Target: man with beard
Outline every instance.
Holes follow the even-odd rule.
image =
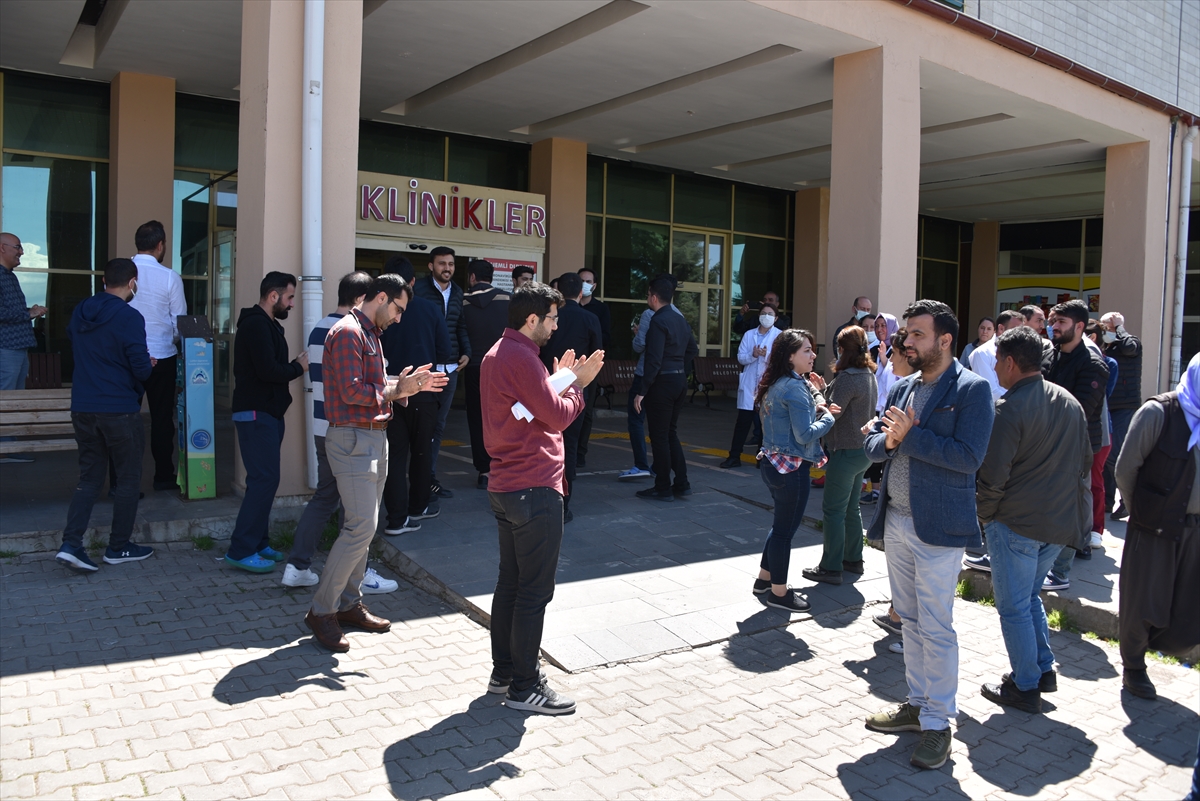
[[[247,472],[245,492],[225,558],[226,563],[249,572],[268,573],[286,556],[268,545],[268,529],[270,511],[280,479],[280,451],[285,429],[284,416],[292,401],[288,384],[308,371],[307,350],[288,362],[288,348],[283,327],[278,321],[286,319],[294,304],[297,283],[294,275],[272,270],[261,281],[259,304],[240,310],[234,344],[234,389],[232,401],[232,413],[242,459]]]
[[[544,284],[532,283],[512,293],[507,329],[484,357],[480,366],[484,433],[492,460],[488,488],[491,507],[498,523],[500,563],[491,611],[492,674],[488,686],[489,693],[506,693],[505,705],[517,710],[554,715],[572,712],[576,702],[555,692],[539,669],[539,653],[546,607],[552,598],[563,531],[564,449],[562,433],[584,409],[583,389],[594,379],[603,365],[603,350],[578,360],[570,349],[552,363],[553,372],[565,367],[575,372],[575,381],[560,392],[552,387],[548,370],[539,358],[539,348],[546,346],[557,326],[558,310],[565,304],[562,294]]]
[[[958,322],[949,307],[939,301],[920,300],[905,309],[907,333],[904,346],[906,360],[917,372],[896,382],[888,394],[885,416],[870,427],[864,447],[870,460],[885,463],[879,504],[868,538],[885,541],[892,603],[901,620],[909,699],[898,707],[867,717],[866,726],[880,732],[920,731],[923,737],[910,758],[912,765],[933,770],[945,764],[951,747],[950,720],[956,716],[959,651],[952,613],[960,564],[966,547],[979,547],[981,540],[976,512],[975,475],[984,460],[993,424],[994,402],[987,381],[963,367],[954,356]]]

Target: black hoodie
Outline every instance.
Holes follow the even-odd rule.
[[[485,282],[477,282],[464,297],[462,314],[473,357],[471,365],[478,366],[483,357],[500,338],[508,322],[508,314],[510,294]]]
[[[304,368],[295,360],[288,361],[288,349],[283,327],[257,305],[240,310],[234,345],[234,374],[235,382],[232,403],[232,412],[260,411],[282,419],[292,401],[288,384],[304,374]]]
[[[104,291],[77,304],[68,327],[68,335],[72,342],[75,366],[72,380],[71,411],[81,413],[135,414],[141,410],[142,382],[150,377],[151,367],[143,316],[121,298]]]

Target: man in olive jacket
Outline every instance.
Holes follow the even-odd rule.
[[[1042,712],[1041,693],[1057,689],[1048,626],[1040,595],[1043,578],[1063,547],[1076,541],[1078,531],[1090,521],[1092,452],[1086,417],[1080,404],[1069,392],[1041,377],[1042,340],[1031,328],[1022,326],[1004,332],[997,340],[996,375],[1006,394],[996,402],[994,424],[985,459],[977,475],[976,500],[978,517],[987,535],[997,611],[1012,670],[998,685],[984,684],[981,693],[991,701],[1034,713]]]

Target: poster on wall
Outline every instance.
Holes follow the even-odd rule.
[[[998,281],[997,312],[1011,310],[1016,311],[1027,305],[1039,306],[1046,314],[1054,305],[1075,299],[1082,299],[1088,306],[1089,313],[1097,318],[1101,314],[1099,276],[1085,276],[1081,282],[1077,276],[1065,278],[1039,277],[1003,277]]]
[[[538,267],[537,261],[503,259],[485,257],[493,265],[494,271],[492,285],[506,292],[511,292],[513,287],[512,275],[515,268],[519,266],[527,266],[534,270],[536,276]]]

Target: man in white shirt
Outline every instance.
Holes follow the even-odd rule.
[[[1023,318],[1020,313],[1009,310],[1005,310],[996,317],[996,331],[994,336],[988,341],[972,351],[969,357],[970,369],[988,381],[994,399],[998,399],[1004,395],[1006,391],[1000,384],[996,373],[997,353],[997,342],[1000,334],[1006,330],[1023,324]]]
[[[173,457],[175,440],[177,345],[178,334],[177,317],[188,313],[182,281],[178,274],[160,262],[165,254],[165,229],[161,222],[153,220],[140,226],[134,236],[138,253],[132,259],[138,268],[137,293],[129,304],[145,318],[147,343],[151,359],[155,361],[150,378],[143,383],[151,419],[151,451],[155,464],[153,487],[155,491],[175,489],[176,479]]]

